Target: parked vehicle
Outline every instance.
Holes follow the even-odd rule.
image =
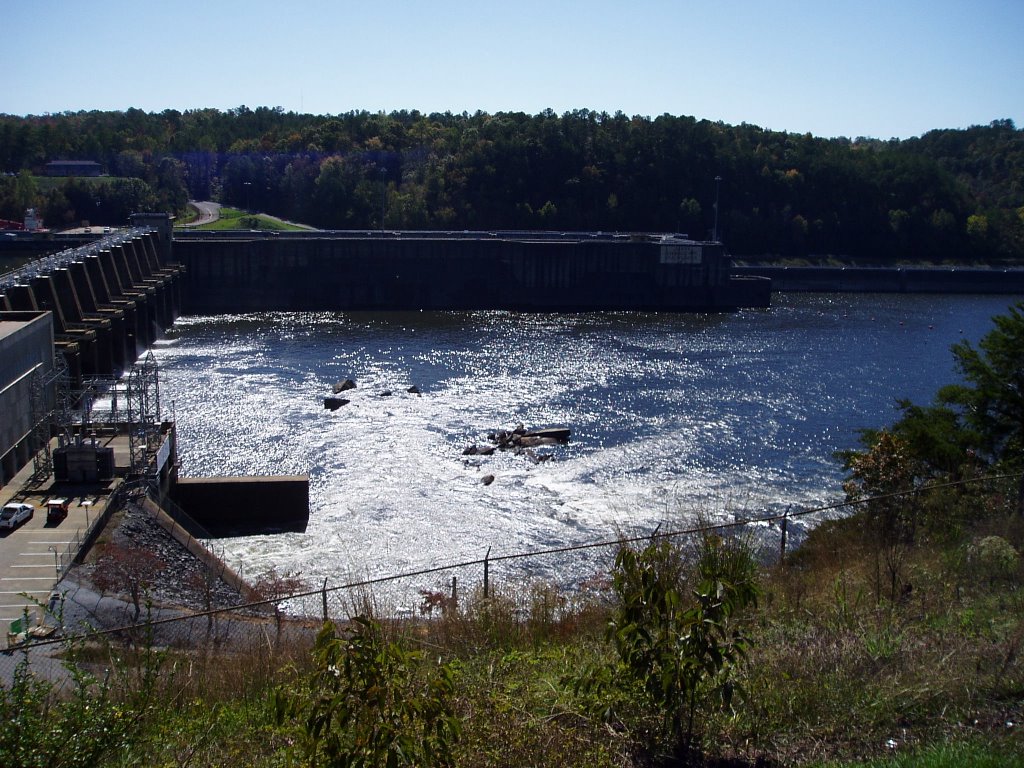
[[[13,529],[24,522],[32,518],[34,514],[34,509],[31,505],[23,503],[12,502],[5,505],[0,513],[0,528]]]
[[[66,518],[69,510],[68,507],[69,503],[67,499],[63,498],[52,498],[46,502],[47,518],[47,525],[57,525]]]

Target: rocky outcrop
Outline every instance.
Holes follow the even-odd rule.
[[[570,428],[556,427],[532,430],[525,429],[521,423],[515,428],[511,432],[503,430],[488,434],[488,440],[493,443],[501,450],[514,450],[518,451],[523,449],[564,444],[568,443],[571,433]]]
[[[356,389],[356,383],[351,379],[345,379],[334,384],[332,388],[334,394],[323,397],[323,408],[334,412],[343,406],[353,402],[349,399],[338,396],[343,392],[349,392]],[[389,397],[393,396],[394,392],[388,388],[375,393],[377,397]],[[412,385],[405,390],[408,394],[421,395],[421,391],[416,385]]]
[[[540,464],[551,459],[554,454],[547,452],[539,452],[533,449],[548,446],[563,445],[569,442],[571,430],[565,427],[557,427],[529,430],[520,424],[511,431],[501,430],[487,434],[488,444],[483,445],[473,444],[466,446],[462,452],[462,456],[491,456],[497,451],[510,451],[525,458],[533,464]],[[494,475],[487,474],[481,481],[484,485],[489,485],[495,481]],[[479,462],[472,462],[473,466],[480,467]]]

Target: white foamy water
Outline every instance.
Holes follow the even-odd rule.
[[[938,386],[956,379],[948,346],[961,339],[978,340],[1012,301],[1006,297],[776,295],[774,308],[721,315],[594,314],[538,315],[503,313],[274,314],[181,318],[154,351],[159,363],[163,414],[177,419],[182,476],[310,474],[310,522],[307,532],[218,540],[227,561],[249,575],[269,570],[300,571],[310,584],[337,583],[352,575],[380,575],[481,558],[613,538],[616,534],[691,523],[696,512],[724,516],[812,506],[838,497],[841,472],[833,453],[856,444],[856,430],[892,421],[897,397],[927,403]],[[487,443],[487,433],[521,423],[528,427],[569,426],[573,439],[540,465],[510,453],[463,457],[466,445]],[[594,567],[592,561],[548,559],[535,567],[569,581]],[[334,381],[355,379],[349,403],[333,413],[322,407]]]

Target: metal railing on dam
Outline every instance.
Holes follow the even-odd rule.
[[[174,230],[174,239],[187,241],[201,239],[250,239],[269,238],[354,240],[371,239],[402,240],[499,240],[532,242],[537,241],[603,241],[614,242],[633,241],[660,242],[666,240],[690,240],[688,234],[639,231],[635,232],[534,230],[365,230],[267,230],[261,229],[239,230],[200,230],[179,228]]]
[[[0,292],[16,285],[29,283],[34,278],[47,275],[56,269],[65,267],[76,262],[81,262],[88,256],[98,255],[101,251],[125,244],[150,232],[147,228],[134,227],[129,229],[113,232],[84,245],[68,248],[32,261],[19,268],[0,274]]]

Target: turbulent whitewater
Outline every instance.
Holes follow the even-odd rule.
[[[270,570],[299,571],[311,584],[419,569],[464,560],[557,547],[691,523],[696,515],[730,518],[819,505],[839,496],[841,473],[833,452],[856,445],[857,430],[891,422],[898,397],[927,403],[938,386],[956,380],[949,346],[962,338],[976,342],[1011,302],[1007,297],[782,294],[770,309],[708,315],[615,313],[569,315],[490,312],[454,313],[311,314],[285,313],[180,318],[157,347],[162,411],[177,421],[182,476],[298,474],[310,475],[310,523],[307,531],[218,541],[227,562],[250,576]],[[490,431],[526,427],[568,426],[573,438],[542,464],[507,452],[488,457],[462,455],[468,444],[484,444]],[[350,377],[358,386],[344,395],[352,402],[331,413],[322,406],[334,383]],[[564,580],[584,576],[592,562],[544,563]]]

